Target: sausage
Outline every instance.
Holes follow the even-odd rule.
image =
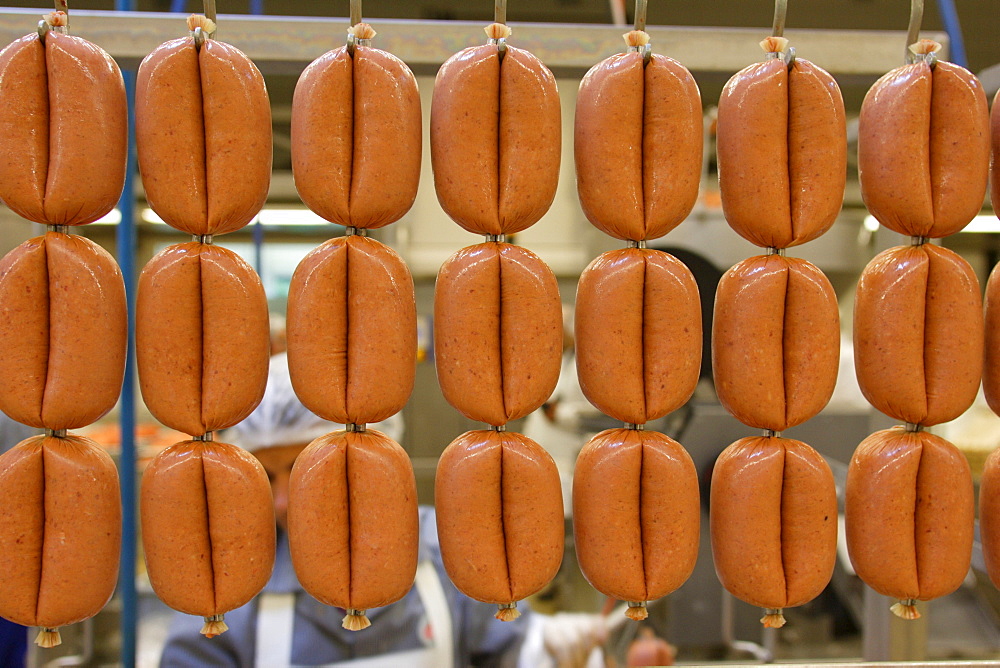
[[[989,405],[995,413],[1000,413],[1000,274],[995,267],[989,277],[985,291],[984,358],[982,373],[982,386],[985,397]]]
[[[140,388],[146,405],[158,420],[169,427],[194,436],[232,426],[248,416],[261,400],[266,383],[269,352],[269,328],[266,298],[260,279],[249,265],[232,251],[212,245],[185,243],[168,247],[153,258],[142,271],[138,285],[136,315],[136,346]]]
[[[378,228],[398,220],[410,209],[416,196],[421,163],[421,115],[419,93],[414,75],[400,59],[380,49],[357,46],[353,59],[344,47],[326,53],[307,67],[297,82],[293,99],[291,129],[293,174],[298,194],[310,209],[331,222],[361,228]]]
[[[660,418],[684,404],[695,390],[700,371],[702,336],[701,307],[697,284],[689,269],[679,261],[663,251],[632,248],[606,252],[594,260],[581,275],[577,291],[575,331],[579,382],[584,394],[599,410],[622,422],[640,424]]]
[[[995,449],[987,459],[984,466],[980,482],[979,499],[979,523],[983,554],[986,570],[994,586],[1000,588],[1000,449]]]
[[[1000,90],[995,97],[991,108],[990,119],[991,152],[990,163],[990,197],[994,210],[1000,210],[1000,176],[997,172],[1000,167],[997,162],[1000,161],[1000,108],[997,104],[997,101],[1000,96]]]
[[[554,197],[558,179],[561,144],[561,113],[555,77],[533,54],[508,45],[501,63],[496,44],[463,49],[443,64],[436,77],[432,101],[430,134],[432,164],[438,200],[445,212],[463,228],[473,233],[490,235],[513,234],[530,227],[547,211]]]
[[[15,41],[0,52],[0,199],[17,214],[36,223],[55,225],[82,225],[101,218],[115,206],[123,190],[127,155],[127,103],[123,79],[117,64],[103,49],[81,38],[49,31],[43,46],[37,34],[30,34]]]
[[[225,234],[242,228],[256,216],[266,199],[271,174],[272,148],[270,107],[264,80],[255,66],[241,51],[228,44],[209,39],[196,51],[192,37],[166,41],[140,63],[136,84],[136,141],[139,166],[149,206],[168,224],[191,235]]]
[[[928,426],[955,419],[972,404],[979,387],[983,361],[983,310],[978,281],[969,263],[952,251],[928,244],[917,246],[891,248],[877,255],[865,269],[859,281],[854,310],[854,336],[855,366],[860,387],[868,401],[880,411],[898,420]],[[955,336],[955,326],[961,327],[962,336]]]
[[[990,154],[989,114],[983,86],[972,73],[953,63],[939,62],[933,70],[925,63],[920,62],[891,70],[874,84],[865,97],[859,117],[858,164],[861,191],[866,207],[879,222],[895,232],[906,235],[939,238],[958,232],[979,213],[986,193]]]
[[[117,470],[110,456],[90,439],[72,435],[62,438],[39,436],[27,439],[0,457],[0,532],[0,568],[4,574],[4,586],[0,588],[0,616],[23,625],[51,629],[84,620],[97,614],[111,598],[117,582],[121,536],[121,503]]]
[[[439,383],[446,400],[468,418],[498,426],[525,416],[543,404],[551,394],[558,379],[562,349],[562,314],[557,282],[550,268],[529,250],[509,244],[489,242],[462,249],[446,261],[439,272],[435,289],[434,326],[435,361]]]
[[[700,522],[698,476],[692,459],[677,442],[658,432],[611,428],[600,433],[584,446],[577,460],[573,483],[574,538],[581,570],[588,581],[603,594],[627,601],[634,606],[665,596],[680,587],[692,573],[698,554]]]
[[[834,222],[843,202],[846,179],[846,122],[842,95],[833,77],[809,61],[796,57],[790,69],[781,58],[769,60],[749,66],[732,77],[723,90],[718,109],[717,140],[720,191],[724,214],[731,227],[744,238],[761,247],[784,248],[804,243],[822,235]]]
[[[293,565],[303,588],[322,603],[347,609],[344,627],[356,631],[368,625],[364,610],[393,603],[406,595],[413,583],[417,564],[419,537],[416,483],[408,456],[400,446],[378,431],[369,430],[364,432],[336,431],[316,439],[298,456],[289,481],[288,534]]]
[[[836,490],[832,472],[822,457],[806,444],[792,439],[773,437],[749,437],[735,442],[720,455],[715,464],[712,476],[710,514],[712,549],[717,574],[724,587],[736,597],[753,605],[772,610],[801,605],[818,596],[830,581],[836,560],[838,511]],[[783,625],[783,619],[764,617],[764,625]]]
[[[703,144],[703,120],[700,94],[694,78],[679,62],[655,53],[644,68],[642,53],[631,52],[612,56],[591,68],[581,83],[576,105],[574,141],[578,193],[584,213],[597,228],[616,238],[636,241],[661,237],[685,219],[696,202],[701,179]]]
[[[962,584],[970,565],[973,539],[974,513],[973,485],[968,462],[958,449],[944,439],[924,431],[910,432],[897,427],[872,434],[859,445],[851,460],[847,474],[845,511],[847,544],[851,562],[858,576],[876,592],[906,601],[928,600],[951,593]]]
[[[272,574],[275,552],[275,521],[269,482],[266,472],[254,456],[236,446],[213,441],[183,441],[164,450],[150,463],[143,475],[140,494],[140,509],[144,556],[151,584],[158,597],[169,606],[184,613],[206,617],[217,616],[243,605],[259,593]]]
[[[6,353],[0,357],[0,374],[6,380],[0,387],[0,408],[13,419],[36,428],[73,429],[89,425],[111,410],[118,399],[124,375],[127,333],[126,301],[122,273],[111,255],[95,243],[80,236],[51,232],[24,242],[0,260],[0,346]]]
[[[755,428],[782,431],[810,419],[826,405],[833,392],[839,365],[839,314],[836,297],[830,282],[817,267],[801,259],[770,255],[749,258],[732,267],[720,281],[716,295],[712,344],[716,391],[723,406],[743,423]]]
[[[512,609],[515,602],[541,590],[557,573],[562,559],[564,539],[564,521],[560,480],[554,461],[543,448],[526,436],[512,432],[470,431],[458,437],[444,451],[439,460],[435,480],[435,503],[438,533],[443,561],[449,577],[460,591],[474,599]],[[496,616],[506,621],[517,615],[500,611]]]
[[[416,363],[416,317],[413,281],[405,264],[395,251],[377,241],[356,235],[329,240],[310,253],[297,267],[289,288],[287,315],[288,360],[294,389],[303,404],[325,419],[342,424],[380,422],[401,410],[412,392]]]

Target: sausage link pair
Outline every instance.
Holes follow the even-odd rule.
[[[115,61],[101,48],[81,38],[49,31],[43,44],[36,33],[22,37],[0,51],[0,199],[17,214],[36,223],[55,225],[83,225],[106,215],[117,203],[124,185],[127,151],[127,104],[123,78]]]
[[[0,590],[0,616],[22,625],[44,627],[37,643],[52,646],[59,643],[58,633],[50,633],[55,628],[87,619],[98,613],[111,598],[117,581],[121,535],[121,504],[117,470],[110,456],[93,441],[80,436],[56,437],[40,436],[27,439],[0,457],[0,552],[0,568],[4,583]]]
[[[409,458],[402,448],[380,432],[369,430],[364,432],[335,431],[312,442],[297,458],[290,479],[288,515],[289,544],[294,567],[303,588],[322,603],[347,609],[344,627],[354,631],[369,626],[364,610],[390,604],[402,598],[412,586],[416,570],[419,538],[416,484]]]
[[[413,281],[406,266],[396,252],[379,242],[357,235],[329,240],[310,253],[297,267],[289,288],[287,315],[288,359],[295,392],[306,407],[325,419],[342,424],[380,422],[403,408],[413,388],[416,360],[416,319]]]
[[[781,626],[784,622],[779,609],[804,604],[819,595],[830,580],[836,560],[837,530],[837,496],[832,472],[822,457],[806,444],[790,439],[774,437],[750,437],[734,442],[717,458],[712,477],[710,512],[712,547],[717,575],[728,591],[741,600],[769,610],[762,620],[765,626]]]
[[[155,256],[141,272],[138,288],[136,322],[136,345],[140,387],[144,401],[156,418],[165,425],[191,435],[198,435],[232,426],[250,414],[261,400],[266,385],[269,350],[269,328],[266,298],[260,279],[249,265],[233,252],[216,246],[197,243],[185,243],[168,247]]]
[[[984,331],[982,302],[977,278],[968,262],[952,251],[929,244],[892,248],[877,255],[862,273],[855,300],[854,321],[855,365],[860,386],[865,396],[877,409],[898,420],[928,426],[955,419],[971,405],[978,390],[982,370]],[[955,336],[955,325],[961,326],[961,336]]]
[[[112,256],[94,242],[79,236],[51,232],[24,242],[0,260],[0,348],[5,352],[0,358],[0,407],[9,417],[33,427],[57,430],[78,428],[91,424],[112,409],[119,396],[124,374],[127,335],[126,302],[122,273]]]
[[[693,571],[698,553],[700,522],[698,477],[691,457],[677,442],[657,432],[612,428],[598,434],[581,451],[576,464],[573,485],[573,509],[575,543],[581,569],[588,581],[601,593],[630,602],[630,617],[643,619],[645,602],[667,595],[682,585]]]
[[[858,143],[858,165],[861,190],[866,207],[879,222],[895,232],[912,236],[939,238],[958,232],[980,212],[986,191],[990,156],[989,112],[982,85],[974,75],[960,66],[946,62],[937,62],[933,69],[924,61],[893,69],[877,81],[866,95],[860,113]]]
[[[631,248],[606,252],[594,260],[581,275],[577,293],[576,312],[577,367],[580,385],[585,395],[599,410],[622,422],[640,424],[662,417],[685,403],[694,391],[700,372],[702,333],[701,308],[697,284],[689,269],[684,264],[662,251]]]
[[[169,606],[179,611],[208,618],[216,617],[245,604],[261,590],[271,576],[275,554],[275,522],[270,488],[266,472],[254,456],[233,445],[208,441],[182,441],[162,451],[144,471],[140,495],[140,509],[144,554],[150,581],[158,597]],[[207,619],[202,633],[210,637],[226,630],[220,619]]]
[[[743,237],[761,247],[784,248],[804,243],[820,236],[832,225],[842,206],[846,179],[846,123],[842,96],[834,79],[826,72],[807,60],[796,58],[790,68],[781,57],[752,65],[737,73],[726,85],[719,103],[717,141],[720,192],[725,216],[731,227]]]
[[[462,249],[446,261],[438,274],[435,292],[434,325],[435,359],[438,379],[446,400],[468,418],[497,426],[524,416],[536,409],[550,396],[558,379],[562,348],[562,314],[557,282],[550,268],[529,250],[509,244],[489,242]]]
[[[326,53],[309,65],[298,78],[293,99],[291,129],[293,174],[298,194],[309,208],[332,223],[362,228],[378,228],[398,220],[412,205],[416,195],[421,163],[421,115],[419,95],[415,78],[407,66],[392,54],[375,48],[356,46],[352,57],[345,46]]]
[[[560,159],[561,131],[560,103],[554,75],[530,52],[507,45],[502,61],[496,44],[465,48],[443,64],[436,77],[431,110],[431,157],[438,200],[445,212],[463,228],[473,233],[490,235],[511,234],[524,230],[539,220],[552,203],[557,185]]]
[[[916,618],[913,600],[928,600],[951,593],[960,586],[969,569],[973,542],[974,510],[973,486],[968,462],[957,448],[942,438],[923,431],[909,432],[898,427],[873,433],[859,445],[851,460],[847,475],[845,511],[848,549],[852,565],[860,578],[876,592],[902,600],[893,610],[901,617]]]
[[[997,449],[988,457],[984,467],[980,483],[980,490],[979,523],[983,554],[986,570],[994,586],[1000,588],[1000,449]]]
[[[501,605],[496,617],[506,620],[516,617],[515,602],[542,589],[555,575],[562,560],[564,537],[563,507],[559,476],[553,459],[534,441],[515,432],[470,431],[459,437],[446,448],[439,461],[435,481],[435,503],[442,558],[449,577],[460,591],[477,600]]]
[[[642,53],[632,52],[613,56],[592,67],[581,83],[576,107],[574,144],[578,190],[583,211],[593,225],[615,238],[636,241],[661,237],[677,226],[689,214],[697,199],[702,166],[703,138],[702,104],[698,87],[690,72],[679,63],[665,56],[654,53],[644,67]]]
[[[833,392],[839,364],[839,313],[835,294],[829,281],[819,269],[804,260],[776,255],[750,257],[731,268],[720,281],[716,296],[713,331],[713,365],[718,396],[724,407],[743,423],[755,428],[782,431],[810,419],[825,406]]]
[[[149,54],[139,66],[136,85],[136,142],[139,165],[147,200],[151,208],[168,224],[191,235],[217,235],[238,230],[251,221],[264,205],[270,180],[272,156],[271,117],[267,92],[260,72],[242,52],[228,44],[207,38],[199,50],[191,36],[166,42]]]

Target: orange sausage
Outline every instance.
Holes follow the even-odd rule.
[[[435,361],[439,383],[447,401],[468,418],[497,426],[525,416],[540,406],[551,394],[558,379],[562,347],[562,316],[557,282],[550,268],[530,251],[513,245],[490,242],[462,249],[446,261],[438,275],[435,292],[434,323]]]
[[[803,604],[818,596],[830,581],[836,560],[837,528],[837,496],[832,472],[822,457],[806,444],[791,439],[771,437],[750,437],[734,442],[717,458],[712,477],[710,513],[712,548],[717,575],[728,591],[738,598],[758,607],[778,610]]]
[[[325,419],[342,424],[379,422],[400,411],[412,393],[416,362],[416,319],[413,282],[406,266],[396,252],[377,241],[356,235],[330,240],[311,252],[297,267],[290,284],[287,313],[288,360],[294,389],[303,404]]]
[[[978,390],[983,365],[983,310],[978,281],[970,265],[955,252],[933,245],[890,248],[876,256],[862,273],[855,300],[854,321],[855,366],[859,384],[866,398],[879,410],[895,419],[928,426],[955,419],[971,405]],[[955,326],[961,327],[962,336],[955,336]]]
[[[400,446],[377,430],[362,432],[336,431],[313,441],[299,456],[291,473],[288,512],[288,534],[293,564],[303,588],[322,603],[347,609],[349,614],[392,603],[402,598],[411,588],[416,570],[419,538],[416,483],[409,458]]]
[[[146,405],[157,419],[167,426],[192,435],[198,435],[232,426],[248,416],[261,400],[266,382],[269,352],[269,330],[266,298],[259,278],[250,266],[233,252],[217,246],[194,243],[185,243],[167,247],[147,264],[139,278],[136,319],[136,345],[140,387]]]
[[[379,49],[358,46],[352,59],[345,46],[326,53],[307,67],[298,80],[293,98],[291,127],[293,176],[299,196],[314,211],[329,221],[346,226],[378,228],[398,220],[410,209],[416,196],[421,163],[421,115],[419,95],[415,78],[407,66],[392,54]]]
[[[564,538],[563,506],[558,472],[552,458],[535,441],[514,432],[470,431],[457,438],[441,454],[435,480],[435,503],[441,552],[447,573],[456,587],[466,595],[483,602],[509,605],[540,590],[555,576],[562,559]]]
[[[862,195],[867,208],[880,223],[900,234],[939,238],[958,232],[981,210],[986,191],[990,156],[990,121],[985,94],[979,80],[965,69],[951,63],[939,62],[933,70],[921,62],[894,69],[877,81],[866,95],[860,114],[858,144],[858,168]]]
[[[554,197],[558,179],[562,123],[555,79],[549,70],[529,52],[509,46],[501,63],[496,44],[465,48],[443,64],[436,77],[431,110],[431,157],[438,200],[447,214],[466,230],[479,234],[513,234],[531,226],[547,211]]]
[[[27,439],[0,457],[0,528],[0,570],[4,575],[4,586],[0,588],[0,616],[23,625],[53,628],[81,621],[97,614],[111,598],[117,582],[121,534],[121,503],[117,470],[110,456],[90,439],[73,435],[62,438],[39,436]]]
[[[826,72],[807,60],[797,58],[790,69],[780,58],[751,65],[735,75],[726,85],[719,103],[717,138],[720,190],[725,217],[735,231],[758,246],[780,248],[797,245],[819,237],[832,225],[842,206],[846,179],[846,122],[842,96],[834,79]]]
[[[640,424],[662,417],[685,403],[694,391],[700,372],[702,332],[699,293],[694,277],[684,264],[662,251],[639,249],[624,249],[606,252],[594,260],[581,276],[577,292],[575,328],[579,382],[587,398],[601,411],[622,422]]]
[[[677,442],[658,432],[612,429],[597,434],[580,452],[574,473],[573,508],[575,542],[581,570],[589,582],[601,593],[635,603],[642,603],[667,595],[682,585],[693,571],[698,553],[700,522],[698,476],[691,457]]]
[[[851,562],[859,577],[877,592],[903,600],[913,599],[928,600],[951,593],[962,584],[970,565],[973,539],[974,509],[973,488],[969,465],[959,450],[942,438],[926,432],[905,432],[901,426],[875,433],[861,443],[852,457],[847,476],[845,509],[847,541]]]
[[[272,154],[270,105],[261,73],[242,52],[228,44],[209,39],[196,51],[192,37],[166,41],[145,58],[139,68],[136,85],[136,141],[139,166],[148,203],[167,224],[192,235],[222,234],[240,229],[256,216],[266,199],[270,178]]]
[[[1000,588],[1000,449],[996,449],[986,460],[980,481],[979,512],[980,533],[985,564],[988,575],[995,586]]]
[[[995,267],[991,273],[985,289],[984,358],[982,373],[982,384],[985,397],[989,405],[995,413],[1000,413],[1000,274]]]
[[[991,155],[990,162],[990,190],[991,202],[995,211],[1000,210],[1000,174],[997,173],[1000,168],[999,160],[1000,162],[1000,108],[997,104],[997,100],[1000,99],[1000,90],[994,98],[990,116]]]
[[[15,420],[37,428],[72,429],[91,424],[113,408],[120,393],[124,372],[127,334],[126,303],[122,273],[112,256],[93,242],[79,236],[51,232],[24,242],[0,260],[0,348],[6,352],[0,359],[0,374],[6,380],[0,387],[0,408]]]
[[[184,441],[163,450],[144,471],[140,495],[140,509],[144,554],[150,581],[158,597],[170,607],[185,613],[207,617],[221,615],[248,602],[263,588],[272,573],[275,551],[275,522],[270,488],[266,472],[254,456],[235,446],[220,442]]]
[[[38,223],[56,225],[83,225],[104,216],[115,206],[123,190],[127,151],[127,104],[122,74],[113,59],[99,47],[83,39],[50,31],[43,46],[36,33],[20,38],[0,52],[0,162],[0,197],[16,214]]]
[[[615,55],[594,66],[583,79],[577,99],[574,144],[578,190],[582,207],[590,222],[606,233],[620,239],[641,240],[659,238],[674,228],[689,214],[697,199],[702,166],[703,130],[701,98],[695,79],[680,63],[655,53],[647,66],[643,67],[642,54],[632,52]]]
[[[723,406],[739,420],[751,427],[781,431],[810,419],[825,406],[833,392],[839,364],[839,314],[835,293],[827,278],[817,267],[801,259],[771,255],[748,258],[730,269],[720,281],[716,295],[712,344],[716,390]]]

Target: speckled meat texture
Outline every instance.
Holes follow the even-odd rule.
[[[842,205],[846,180],[846,120],[841,92],[832,76],[809,61],[797,58],[789,69],[781,58],[752,65],[739,72],[727,83],[719,103],[717,137],[720,189],[724,213],[729,224],[742,236],[757,246],[783,248],[804,243],[820,236],[834,223]]]
[[[4,575],[4,585],[0,590],[0,616],[26,626],[58,627],[84,620],[97,614],[111,598],[117,581],[121,535],[121,504],[117,470],[110,456],[94,442],[79,436],[60,438],[39,436],[28,439],[0,457],[0,495],[5,501],[0,507],[0,570]]]
[[[144,473],[140,496],[140,510],[145,560],[151,584],[158,597],[172,608],[192,615],[207,616],[222,614],[244,604],[259,593],[272,573],[275,550],[275,519],[267,474],[254,456],[235,446],[219,442],[184,441],[166,449],[155,458]]]
[[[983,392],[988,403],[994,412],[1000,414],[1000,273],[995,266],[991,273],[985,290],[984,319],[984,353],[982,375]]]
[[[862,273],[855,300],[854,321],[855,366],[860,386],[865,396],[878,410],[898,420],[929,426],[957,418],[972,404],[978,390],[983,366],[984,316],[978,281],[969,263],[952,251],[928,243],[920,246],[891,248],[877,255]],[[956,327],[960,327],[962,335],[956,335]]]
[[[446,400],[459,411],[471,419],[498,426],[527,415],[549,398],[558,379],[562,348],[562,314],[557,282],[550,268],[530,251],[516,246],[491,242],[462,249],[446,261],[439,272],[435,292],[434,330],[435,358],[438,379]]]
[[[575,468],[573,488],[573,509],[575,543],[581,569],[588,581],[601,593],[626,601],[643,602],[667,595],[682,585],[692,573],[697,558],[700,524],[698,477],[691,457],[677,442],[658,432],[620,429],[611,429],[598,434],[581,451]]]
[[[900,234],[939,238],[961,231],[981,209],[987,188],[990,157],[990,122],[985,93],[977,78],[961,66],[939,61],[933,69],[921,62],[894,69],[877,81],[866,95],[860,114],[858,144],[858,167],[862,195],[867,208],[880,223]]]
[[[419,539],[416,484],[409,458],[402,448],[380,432],[369,430],[365,432],[337,431],[315,440],[297,459],[290,480],[288,516],[289,542],[293,564],[299,580],[306,591],[323,603],[347,609],[363,610],[390,604],[402,598],[411,588],[416,571]]]
[[[37,428],[70,429],[87,426],[111,410],[119,397],[124,372],[127,330],[124,284],[120,269],[107,251],[83,237],[51,232],[24,242],[0,260],[0,348],[6,352],[0,359],[0,373],[5,380],[0,389],[0,408],[11,418]]]
[[[1000,449],[997,449],[987,458],[980,481],[979,504],[979,519],[981,539],[986,570],[995,587],[1000,588]]]
[[[514,432],[472,431],[462,435],[447,447],[439,460],[435,482],[435,503],[441,552],[448,575],[459,590],[477,600],[489,603],[509,604],[539,591],[554,577],[562,560],[564,537],[563,507],[559,477],[554,461],[536,442]]]
[[[136,86],[136,142],[139,166],[149,206],[169,225],[192,235],[221,234],[241,229],[262,209],[269,187],[272,157],[271,117],[267,92],[260,72],[242,52],[228,44],[210,39],[197,51],[192,36],[166,42],[149,54],[139,67]]]
[[[830,581],[836,560],[837,530],[837,496],[832,472],[821,456],[806,444],[790,439],[771,437],[753,437],[739,440],[727,448],[716,461],[712,477],[710,516],[713,558],[720,581],[737,598],[759,607],[777,609],[801,605],[818,596]]]
[[[539,220],[552,203],[558,181],[562,123],[558,93],[554,76],[537,58],[528,52],[509,46],[501,63],[496,44],[465,48],[443,64],[436,77],[431,112],[431,157],[438,200],[445,212],[463,228],[477,234],[513,234],[529,227]]]
[[[695,204],[700,184],[703,147],[703,124],[701,98],[694,78],[680,63],[655,53],[644,68],[641,54],[634,52],[613,56],[593,67],[581,82],[576,108],[574,144],[578,190],[582,207],[592,224],[613,237],[632,240],[653,239],[663,236],[684,220]]]
[[[968,461],[955,446],[941,438],[926,432],[907,432],[898,427],[874,433],[860,444],[852,457],[847,476],[845,510],[847,543],[852,565],[860,578],[879,593],[901,599],[928,600],[951,593],[961,585],[970,567],[974,521],[974,493]]]

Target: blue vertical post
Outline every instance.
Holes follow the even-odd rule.
[[[949,37],[949,61],[964,67],[968,67],[967,59],[961,27],[957,10],[953,0],[938,0],[938,6],[943,25]]]

